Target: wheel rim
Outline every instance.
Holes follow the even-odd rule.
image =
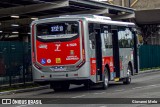
[[[131,71],[128,67],[127,74],[129,78],[128,79],[130,82],[131,80]]]
[[[108,77],[107,70],[105,70],[105,85],[108,86]]]
[[[128,67],[127,74],[129,78],[131,75],[131,71]]]

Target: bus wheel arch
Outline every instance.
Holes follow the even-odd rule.
[[[132,63],[133,62],[129,61],[128,66],[129,67],[130,67],[132,77],[134,75]]]

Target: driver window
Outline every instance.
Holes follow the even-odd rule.
[[[93,23],[89,23],[88,25],[89,33],[89,41],[90,47],[91,49],[95,49],[95,33],[93,27]]]

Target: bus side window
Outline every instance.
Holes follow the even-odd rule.
[[[89,35],[90,47],[91,49],[95,49],[95,36],[94,32],[90,33]]]
[[[111,33],[108,32],[108,30],[104,30],[104,36],[105,48],[112,48],[112,37]]]
[[[131,30],[128,28],[120,28],[118,32],[119,46],[121,48],[132,48],[133,46],[133,42],[134,44],[133,40],[133,36]]]
[[[88,26],[89,32],[89,41],[90,47],[91,49],[95,49],[95,33],[93,28],[93,24],[89,24]]]

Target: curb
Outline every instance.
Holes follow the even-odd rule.
[[[0,92],[0,95],[7,95],[15,93],[21,93],[25,92],[34,91],[45,89],[47,89],[51,87],[48,85],[45,86],[41,86],[32,88],[21,89],[9,91]]]
[[[154,72],[159,72],[160,70],[160,69],[153,69],[155,70],[151,70],[139,71],[139,74],[147,73]]]

